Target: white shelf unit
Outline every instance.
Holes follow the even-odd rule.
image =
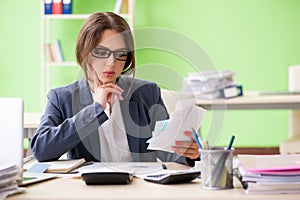
[[[47,61],[45,49],[45,45],[50,42],[51,38],[50,31],[51,33],[50,27],[51,21],[58,20],[84,20],[88,18],[91,14],[54,14],[44,15],[44,0],[40,0],[40,20],[41,28],[40,33],[41,31],[41,47],[40,45],[41,50],[40,55],[41,61],[40,66],[41,70],[40,74],[41,90],[41,109],[42,113],[46,104],[46,96],[47,92],[51,89],[51,75],[50,77],[51,68],[56,66],[63,67],[75,67],[78,65],[75,61],[75,54],[74,57],[74,61],[52,62]],[[135,0],[127,0],[128,4],[128,13],[125,14],[121,13],[117,13],[121,16],[127,20],[131,30],[133,30],[134,24],[134,16]],[[117,2],[119,0],[116,0],[116,4]]]

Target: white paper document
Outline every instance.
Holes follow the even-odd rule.
[[[173,169],[167,169],[169,170],[163,169],[163,168],[161,163],[145,162],[125,162],[121,163],[115,162],[94,162],[93,164],[85,166],[79,168],[79,173],[81,174],[85,173],[106,172],[125,172],[132,173],[135,177],[143,179],[144,178],[149,175],[163,174],[170,173],[168,174],[173,174],[181,172],[191,172],[195,170],[194,168],[171,170]]]
[[[122,163],[114,162],[96,162],[91,165],[84,166],[79,168],[79,172],[80,174],[84,173],[99,172],[126,172],[134,174],[136,176],[140,175],[139,176],[151,174],[155,173],[160,172],[163,170],[162,164],[161,163],[157,163],[137,162],[120,162]]]
[[[194,99],[185,99],[178,102],[175,109],[171,116],[169,120],[159,121],[156,124],[156,126],[153,132],[153,137],[148,140],[149,145],[147,149],[154,150],[161,150],[171,152],[173,153],[172,146],[174,146],[176,141],[191,141],[190,137],[184,135],[184,131],[192,131],[192,128],[196,130],[200,128],[204,114],[205,114],[206,110],[196,105]]]

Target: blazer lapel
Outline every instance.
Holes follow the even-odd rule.
[[[89,86],[87,81],[86,78],[82,78],[79,82],[79,93],[80,107],[81,109],[80,110],[85,107],[93,103],[93,101],[92,94],[91,94]]]

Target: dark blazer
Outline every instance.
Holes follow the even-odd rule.
[[[50,90],[48,94],[48,102],[44,114],[41,119],[41,122],[31,142],[31,147],[33,154],[38,161],[47,161],[56,160],[62,155],[67,152],[68,158],[73,159],[84,158],[88,161],[101,161],[100,144],[98,132],[98,127],[108,119],[100,104],[94,102],[86,78],[84,78],[67,86]],[[160,151],[151,151],[147,150],[147,140],[152,137],[152,133],[156,121],[166,119],[169,117],[160,94],[160,88],[154,83],[131,78],[125,76],[121,76],[116,83],[124,90],[123,96],[124,100],[120,101],[120,105],[129,147],[133,161],[148,162],[146,161],[156,162],[157,157],[164,161],[173,161],[190,165],[195,164],[191,159],[180,156],[176,154]]]

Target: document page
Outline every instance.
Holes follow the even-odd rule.
[[[169,120],[159,121],[156,124],[156,126],[153,132],[153,137],[147,141],[149,144],[148,149],[155,150],[161,150],[171,152],[173,153],[172,147],[175,143],[175,141],[191,141],[190,137],[184,135],[184,131],[192,131],[192,129],[198,130],[200,127],[206,110],[196,105],[194,99],[185,99],[178,102],[174,111]]]
[[[155,173],[159,172],[163,170],[162,164],[160,163],[139,162],[120,162],[122,163],[116,162],[96,162],[91,165],[85,166],[84,166],[78,169],[80,174],[84,173],[99,172],[126,172],[134,174],[135,176]]]

